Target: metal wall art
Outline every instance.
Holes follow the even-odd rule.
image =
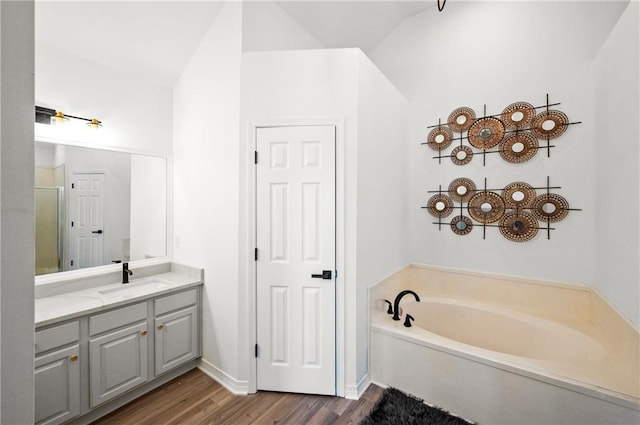
[[[444,158],[449,158],[456,165],[467,165],[474,156],[481,155],[483,159],[483,165],[486,165],[486,155],[498,153],[504,161],[516,164],[528,161],[534,157],[540,149],[546,149],[548,158],[553,147],[550,141],[562,135],[569,126],[580,122],[570,122],[566,114],[553,108],[561,103],[549,103],[549,97],[547,94],[545,106],[534,106],[527,102],[516,102],[505,107],[501,113],[487,116],[485,104],[483,117],[477,118],[474,110],[468,107],[460,107],[451,112],[445,124],[440,121],[435,125],[428,126],[429,131],[426,142],[422,143],[437,151],[439,155],[432,157],[440,162]],[[451,153],[444,153],[451,145],[455,145]],[[540,141],[546,142],[540,147]]]
[[[461,177],[452,181],[446,190],[440,186],[438,190],[427,192],[433,194],[423,208],[439,220],[435,223],[441,231],[443,224],[459,235],[468,235],[474,227],[482,227],[484,240],[486,236],[486,228],[497,227],[506,239],[516,242],[525,242],[534,238],[539,230],[546,231],[548,240],[555,228],[550,226],[566,217],[569,211],[580,211],[580,209],[570,208],[568,202],[563,196],[551,191],[562,188],[558,186],[551,186],[548,176],[546,186],[534,187],[527,183],[518,181],[511,183],[500,189],[488,189],[486,177],[483,189],[478,189],[472,179]],[[455,214],[451,221],[447,218]]]

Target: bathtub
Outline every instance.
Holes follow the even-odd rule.
[[[589,288],[423,266],[411,265],[370,288],[370,372],[372,381],[382,386],[393,386],[473,421],[487,424],[640,424],[639,333]],[[418,303],[409,295],[400,302],[403,314],[414,316],[413,327],[403,327],[404,320],[394,321],[386,312],[385,299],[393,301],[396,294],[404,289],[412,289],[421,296]]]

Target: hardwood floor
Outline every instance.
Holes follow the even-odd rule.
[[[183,424],[188,425],[205,424],[228,425],[268,424],[291,425],[322,424],[334,424],[338,425],[357,424],[366,417],[384,391],[379,387],[372,384],[358,401],[328,396],[307,395],[287,393],[261,392],[245,396],[235,396],[219,384],[198,369],[194,369],[100,419],[93,423],[102,425],[123,424],[157,425],[166,424]]]

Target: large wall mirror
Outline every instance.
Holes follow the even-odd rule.
[[[48,274],[105,265],[118,261],[132,261],[167,256],[167,158],[55,143],[35,141],[35,191],[36,275]]]

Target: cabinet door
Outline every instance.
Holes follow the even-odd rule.
[[[75,345],[70,347],[53,352],[49,354],[36,357],[35,362],[35,423],[51,425],[62,423],[78,415],[80,411],[80,362],[78,361],[79,345]]]
[[[199,356],[198,355],[198,325],[197,306],[191,307],[155,318],[155,370],[156,376]]]
[[[90,403],[92,408],[121,394],[147,381],[147,369],[148,365],[147,352],[147,325],[146,322],[106,334],[89,340],[90,357]]]

